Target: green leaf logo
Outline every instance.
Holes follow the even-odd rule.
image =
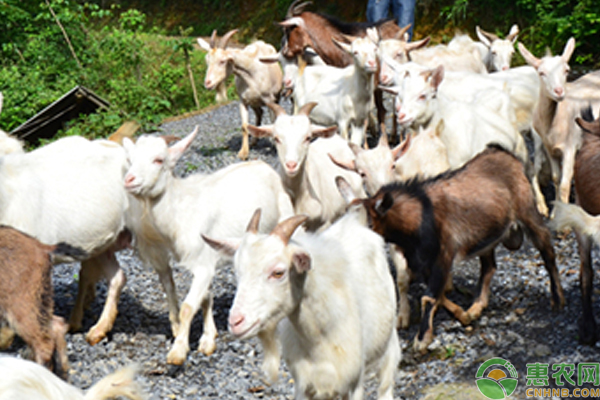
[[[518,373],[512,364],[506,360],[499,358],[493,358],[483,363],[479,368],[476,374],[476,384],[481,393],[488,398],[494,400],[507,398],[515,392],[518,382]]]

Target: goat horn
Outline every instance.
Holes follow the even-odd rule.
[[[308,220],[308,216],[304,215],[296,215],[285,220],[279,223],[273,230],[270,234],[280,238],[286,246],[288,244],[291,237],[297,228]]]
[[[306,1],[300,4],[299,3],[303,0],[295,0],[289,7],[286,14],[286,19],[291,17],[296,16],[303,12],[305,7],[312,4],[312,1]]]
[[[211,48],[215,48],[216,47],[216,43],[217,31],[216,29],[212,32],[209,43]]]
[[[313,109],[319,104],[316,102],[311,102],[304,104],[299,110],[297,114],[298,115],[304,115],[308,117]]]
[[[384,147],[389,148],[389,144],[387,134],[388,133],[382,132],[377,147]]]
[[[496,40],[499,40],[499,37],[496,35],[492,33],[487,32],[482,29],[478,27],[477,27],[480,33],[485,36],[492,42]]]
[[[409,24],[403,27],[396,33],[395,38],[399,40],[404,40],[404,36],[407,31],[408,33],[408,31],[412,25],[413,24]]]
[[[266,104],[275,114],[276,118],[277,117],[284,115],[287,115],[287,113],[283,107],[278,104],[273,102],[270,102]]]
[[[225,49],[231,37],[237,32],[238,32],[238,29],[234,29],[225,34],[221,39],[220,44],[220,48]]]
[[[247,227],[246,232],[256,234],[258,231],[261,214],[261,208],[257,208],[254,213]]]

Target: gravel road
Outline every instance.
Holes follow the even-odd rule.
[[[550,310],[549,281],[538,252],[527,241],[520,251],[510,253],[500,246],[497,251],[498,271],[493,279],[491,300],[481,319],[466,328],[444,311],[438,312],[435,319],[435,338],[428,355],[417,357],[409,350],[419,316],[418,301],[425,287],[420,281],[411,283],[412,326],[406,331],[399,331],[404,354],[396,379],[394,397],[398,399],[484,398],[475,393],[474,375],[480,364],[492,356],[502,357],[512,362],[520,376],[515,398],[525,398],[526,363],[557,363],[600,362],[600,347],[579,346],[577,342],[577,321],[581,307],[578,279],[578,258],[574,235],[570,234],[554,240],[559,269],[566,298],[566,308],[557,314]],[[212,287],[215,299],[215,317],[219,333],[216,352],[208,358],[195,351],[202,327],[200,315],[196,315],[191,333],[191,352],[184,367],[173,367],[166,365],[166,355],[173,339],[170,331],[166,300],[155,273],[142,265],[135,252],[122,251],[118,257],[129,280],[120,298],[119,313],[111,335],[93,347],[86,344],[83,333],[67,334],[71,383],[85,389],[102,376],[134,361],[142,366],[140,380],[152,399],[275,399],[292,398],[293,382],[283,363],[278,383],[269,387],[261,379],[260,365],[262,353],[258,340],[238,341],[227,332],[227,314],[234,295],[235,285],[231,264],[219,266]],[[206,113],[162,125],[160,134],[184,135],[192,131],[195,125],[200,125],[200,134],[177,166],[177,175],[213,171],[237,161],[236,155],[241,143],[238,103],[234,102]],[[76,296],[78,264],[64,264],[56,267],[54,274],[56,313],[67,318]],[[476,289],[479,272],[478,261],[468,261],[454,267],[455,290],[448,297],[464,306],[468,306]],[[276,159],[275,149],[268,140],[261,140],[251,149],[251,158],[259,158],[273,165]],[[106,287],[103,283],[98,285],[98,295],[84,319],[84,329],[91,327],[101,312]],[[181,301],[189,286],[189,272],[175,266],[175,280]],[[16,353],[23,351],[23,343],[17,340],[8,351]],[[375,383],[368,384],[367,398],[375,399]]]

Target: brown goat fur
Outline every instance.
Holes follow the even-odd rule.
[[[576,121],[583,131],[582,145],[576,157],[574,172],[574,184],[577,204],[583,208],[586,212],[592,215],[600,215],[600,180],[597,175],[600,170],[600,118],[593,121],[592,109],[582,110],[582,115],[585,119],[577,118]],[[591,255],[592,237],[576,232],[580,259],[580,283],[582,299],[582,317],[579,323],[579,342],[587,344],[593,344],[597,341],[596,324],[593,312],[592,296],[593,292],[593,272]]]
[[[565,304],[555,260],[550,232],[544,224],[543,218],[537,211],[531,186],[525,175],[523,164],[513,155],[497,146],[490,146],[463,167],[424,181],[415,180],[383,186],[372,198],[363,200],[372,228],[386,240],[400,247],[404,253],[409,267],[414,273],[426,275],[428,289],[422,300],[422,321],[415,342],[415,349],[424,351],[433,338],[433,315],[439,306],[444,306],[464,325],[480,317],[482,311],[488,304],[489,286],[496,267],[494,252],[496,245],[513,235],[517,227],[525,231],[541,254],[550,277],[553,307],[561,307]],[[481,272],[478,296],[466,313],[462,308],[445,297],[444,289],[449,280],[452,264],[473,256],[480,256]]]
[[[0,225],[0,319],[6,322],[31,348],[36,362],[47,367],[65,379],[68,371],[68,361],[66,353],[66,343],[64,337],[68,327],[62,318],[53,315],[54,305],[51,275],[52,271],[52,261],[54,256],[81,258],[85,256],[83,251],[62,243],[54,246],[47,245],[30,236],[10,227]]]

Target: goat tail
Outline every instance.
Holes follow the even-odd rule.
[[[600,243],[600,216],[592,216],[586,212],[579,206],[556,201],[554,204],[554,217],[550,224],[551,228],[555,230],[562,230],[569,227],[582,234],[590,236],[598,243]]]
[[[60,260],[62,262],[71,262],[80,261],[85,259],[89,256],[87,252],[82,249],[78,247],[73,246],[63,242],[59,242],[50,253],[53,264],[56,260]]]
[[[84,400],[99,400],[110,399],[121,396],[131,400],[142,400],[146,399],[146,395],[142,390],[138,383],[134,379],[139,367],[134,364],[119,370],[107,376],[91,387],[84,396]]]

